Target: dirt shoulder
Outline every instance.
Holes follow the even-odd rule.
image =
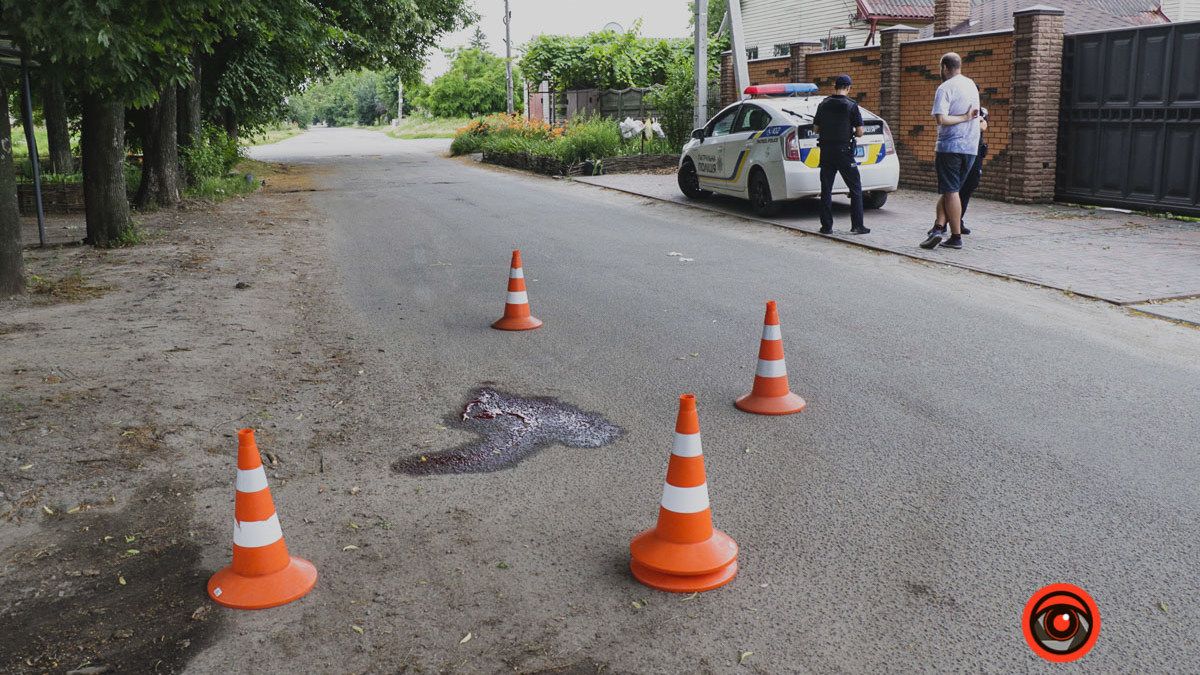
[[[104,672],[173,672],[218,638],[230,615],[206,599],[204,580],[229,557],[236,429],[257,427],[274,489],[285,494],[294,477],[320,475],[324,454],[343,429],[337,410],[356,368],[345,340],[338,339],[338,319],[318,301],[332,282],[324,251],[325,230],[309,211],[303,194],[312,188],[312,173],[280,167],[262,192],[216,206],[202,205],[139,216],[144,244],[106,251],[74,247],[29,250],[26,259],[33,280],[27,297],[0,302],[0,538],[0,672]]]

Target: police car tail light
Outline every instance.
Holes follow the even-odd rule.
[[[784,138],[784,159],[788,161],[800,161],[800,151],[796,129],[789,130]]]
[[[883,125],[883,133],[885,137],[885,156],[895,154],[895,146],[892,134],[886,120],[881,120]]]

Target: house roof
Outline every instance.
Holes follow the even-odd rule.
[[[1021,9],[1046,2],[1064,10],[1064,25],[1066,33],[1165,23],[1170,21],[1162,12],[1160,0],[971,0],[970,19],[951,30],[950,35],[998,31],[1012,29],[1012,14]],[[857,0],[859,19],[900,20],[912,22],[932,22],[934,17],[934,0]],[[927,25],[921,32],[922,37],[932,37],[932,25]]]

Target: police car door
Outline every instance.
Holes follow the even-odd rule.
[[[730,184],[734,168],[728,161],[726,155],[726,146],[730,143],[731,133],[739,109],[744,106],[736,105],[727,109],[712,119],[706,127],[706,137],[694,152],[699,182],[706,189],[726,191],[733,189]]]
[[[747,188],[750,154],[753,147],[754,137],[769,124],[770,115],[760,107],[750,103],[744,103],[737,112],[735,121],[722,147],[725,166],[730,173],[726,183],[729,190],[744,194]]]

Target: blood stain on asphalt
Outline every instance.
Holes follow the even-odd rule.
[[[598,448],[610,443],[620,436],[622,430],[596,413],[590,413],[548,397],[526,398],[487,388],[474,390],[459,419],[451,420],[454,426],[480,434],[480,439],[449,450],[404,458],[393,464],[393,470],[412,475],[419,475],[493,472],[513,466],[546,446],[556,444],[577,448]]]

